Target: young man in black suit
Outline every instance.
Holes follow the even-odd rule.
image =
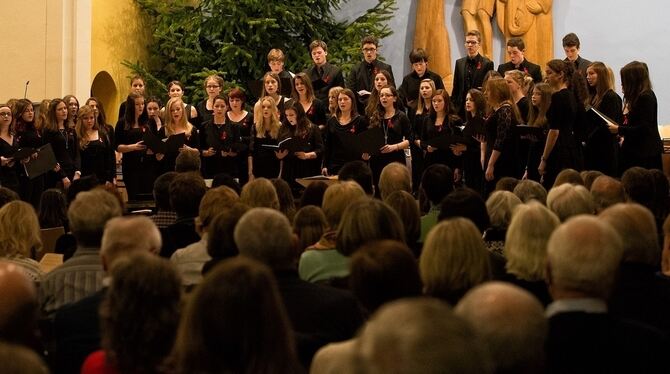
[[[524,52],[525,54],[525,45],[524,40],[518,37],[513,37],[507,41],[506,45],[507,53],[510,59],[509,62],[499,65],[497,70],[503,77],[506,71],[517,70],[524,72],[532,77],[535,83],[538,83],[542,81],[542,74],[540,66],[525,59]]]
[[[311,79],[315,95],[320,101],[327,103],[329,90],[333,87],[339,86],[344,87],[344,80],[342,72],[340,68],[327,62],[327,58],[328,52],[326,43],[320,40],[315,40],[310,43],[309,48],[314,65],[304,71]]]
[[[428,70],[428,54],[423,48],[417,48],[412,50],[409,56],[413,71],[409,74],[405,76],[398,90],[399,97],[401,98],[403,104],[411,108],[415,108],[415,102],[419,95],[419,90],[420,82],[424,79],[430,79],[434,81],[435,87],[437,89],[444,89],[444,85],[441,77],[436,73]]]
[[[564,60],[566,62],[572,62],[577,70],[579,70],[581,74],[585,76],[587,67],[591,64],[591,61],[585,59],[580,56],[580,41],[577,35],[573,33],[569,33],[563,37],[562,42],[563,49],[565,53],[566,57]]]
[[[364,60],[353,67],[347,78],[346,86],[356,94],[358,101],[358,106],[359,112],[363,112],[374,86],[374,79],[377,73],[383,70],[387,71],[392,78],[388,84],[395,86],[394,78],[391,66],[378,60],[377,50],[379,45],[378,40],[372,36],[367,36],[362,39],[361,46]]]
[[[464,106],[465,98],[469,90],[473,88],[481,88],[484,77],[487,72],[494,69],[494,65],[492,61],[479,53],[481,42],[481,33],[477,30],[471,30],[466,33],[465,40],[465,44],[467,56],[457,60],[454,71],[453,89],[451,99],[453,104],[458,111],[459,115],[463,118],[465,113]]]

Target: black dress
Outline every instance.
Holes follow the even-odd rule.
[[[175,151],[166,153],[161,161],[162,165],[161,168],[163,174],[170,171],[175,171],[175,166],[177,157],[180,151]],[[200,150],[200,137],[198,129],[194,125],[190,133],[192,134],[186,136],[186,140],[185,145],[196,150]],[[166,138],[166,128],[164,125],[158,133],[158,138]]]
[[[474,128],[484,128],[485,122],[482,117],[472,117],[465,125],[462,134],[465,140],[466,150],[462,156],[462,161],[463,179],[466,186],[476,191],[484,197],[484,174],[481,161],[481,143],[473,137],[476,135]]]
[[[493,191],[492,188],[499,179],[503,177],[510,177],[519,178],[521,174],[517,143],[518,138],[516,130],[517,120],[514,118],[512,106],[508,104],[504,104],[493,113],[489,117],[486,122],[486,137],[487,141],[486,154],[486,160],[489,161],[491,155],[494,150],[501,152],[494,166],[494,178],[488,185],[487,192]]]
[[[343,137],[359,134],[368,128],[368,124],[367,119],[363,116],[357,115],[349,122],[345,124],[340,124],[339,120],[335,117],[331,117],[328,121],[324,139],[324,160],[323,165],[327,168],[330,175],[336,175],[344,164],[348,162],[362,159],[362,155],[351,149],[347,148],[343,142]]]
[[[306,115],[310,122],[317,126],[325,126],[327,121],[327,115],[328,109],[324,102],[316,98],[315,98],[309,108],[305,112]]]
[[[410,148],[412,163],[412,184],[415,191],[419,187],[422,175],[425,168],[424,163],[424,149],[416,145],[414,141],[410,141]],[[412,128],[412,139],[417,140],[422,139],[426,119],[430,113],[430,109],[424,109],[422,113],[418,114],[414,111],[410,110],[408,115]]]
[[[251,139],[251,129],[254,125],[253,120],[253,114],[249,112],[239,121],[232,121],[228,114],[231,112],[228,112],[226,117],[228,123],[238,128],[243,148],[241,152],[239,152],[234,161],[236,165],[235,170],[237,170],[237,175],[233,176],[238,178],[240,186],[243,186],[248,180],[248,164],[249,147]]]
[[[221,173],[226,173],[234,177],[239,175],[237,168],[236,156],[222,156],[223,151],[229,152],[233,151],[239,154],[241,151],[246,150],[247,146],[243,144],[240,134],[240,126],[227,121],[222,124],[213,123],[213,119],[204,123],[200,143],[203,151],[213,148],[216,152],[213,156],[203,157],[203,175],[207,178],[212,178]]]
[[[387,119],[382,119],[380,126],[384,130],[385,138],[385,144],[396,144],[406,140],[411,144],[413,139],[412,138],[411,126],[408,117],[404,112],[396,111],[392,117]],[[400,149],[389,153],[378,153],[370,157],[370,166],[372,170],[374,182],[377,186],[381,172],[385,166],[393,162],[398,162],[405,165],[405,154],[404,150]]]
[[[424,129],[421,140],[421,145],[422,149],[426,150],[424,164],[426,168],[434,164],[443,164],[448,166],[453,170],[462,168],[461,161],[461,157],[455,156],[451,149],[440,149],[432,147],[434,151],[430,152],[427,151],[428,143],[431,140],[448,134],[451,135],[461,135],[462,133],[458,127],[452,125],[448,117],[444,119],[444,124],[440,123],[436,123],[436,119],[429,117],[425,119]]]
[[[275,151],[278,149],[266,147],[263,145],[277,145],[279,137],[275,138],[272,138],[269,132],[265,132],[264,137],[259,137],[254,126],[252,128],[251,132],[250,153],[253,159],[252,162],[253,174],[255,178],[261,178],[261,177],[269,179],[278,178],[280,174],[280,161],[276,156]]]
[[[62,129],[55,131],[45,129],[42,134],[44,144],[51,144],[55,157],[60,166],[61,170],[57,173],[52,171],[47,173],[46,188],[54,188],[63,178],[67,177],[72,181],[74,177],[75,171],[80,170],[80,157],[79,153],[78,140],[74,129]]]
[[[80,149],[81,161],[81,169],[82,177],[90,175],[95,175],[100,183],[108,182],[113,183],[116,172],[115,154],[110,140],[106,133],[99,131],[99,139],[91,141],[87,144],[85,148]]]
[[[20,192],[19,187],[19,171],[21,167],[20,160],[14,160],[14,162],[11,166],[7,165],[0,166],[0,185],[14,191],[18,194]],[[19,148],[18,140],[16,136],[14,136],[11,144],[0,137],[0,156],[7,158],[11,157]]]
[[[322,137],[320,131],[316,125],[310,123],[309,128],[305,134],[299,135],[295,133],[295,126],[288,124],[282,127],[282,134],[280,134],[280,139],[291,137],[293,138],[298,137],[303,139],[307,143],[303,152],[315,152],[317,156],[315,159],[311,159],[303,160],[290,153],[283,159],[282,178],[288,182],[295,196],[298,196],[300,192],[305,189],[300,184],[296,182],[296,179],[318,175],[321,173],[321,157],[324,147]]]
[[[563,169],[570,168],[580,171],[583,165],[580,146],[575,136],[574,129],[574,125],[576,121],[578,109],[578,105],[574,95],[571,91],[566,88],[552,94],[550,107],[547,112],[547,116],[550,130],[559,130],[559,134],[554,147],[546,162],[546,171],[544,177],[544,185],[548,188],[552,186],[558,173]]]
[[[19,193],[22,200],[30,203],[37,209],[39,205],[41,194],[44,190],[45,180],[45,174],[32,179],[28,178],[25,173],[25,169],[21,168],[19,176]],[[42,137],[33,124],[26,124],[24,129],[17,132],[16,136],[18,140],[19,147],[22,148],[28,147],[36,149],[43,145]]]
[[[586,170],[598,170],[609,176],[617,177],[618,151],[618,146],[616,135],[612,134],[604,123],[592,117],[586,117],[590,119],[585,123],[586,127],[586,142],[584,150],[584,162]],[[623,123],[622,100],[613,90],[609,90],[603,97],[596,109],[619,124]]]
[[[663,145],[658,130],[658,105],[656,97],[653,91],[646,91],[640,94],[636,102],[630,107],[626,117],[618,130],[620,135],[624,137],[621,148],[620,169],[620,174],[629,168],[634,166],[638,166],[650,169],[662,169],[662,159]]]
[[[129,201],[139,199],[139,194],[144,194],[151,193],[153,186],[146,185],[144,175],[146,172],[146,152],[143,150],[123,153],[122,162],[122,172],[124,184],[127,192]],[[117,147],[120,145],[129,145],[134,144],[142,140],[144,132],[150,130],[146,127],[136,127],[125,130],[125,122],[122,118],[117,124],[115,129]]]
[[[211,122],[213,117],[213,110],[207,109],[207,98],[197,103],[195,107],[198,113],[197,121],[189,121],[201,131],[203,130],[206,122]]]

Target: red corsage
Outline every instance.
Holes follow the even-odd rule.
[[[329,83],[330,79],[330,76],[327,75],[322,78],[322,79],[325,83]]]
[[[373,77],[374,77],[379,73],[379,69],[376,67],[374,67],[372,71],[373,73]]]
[[[524,68],[524,73],[528,74],[529,73],[527,68],[525,66]]]
[[[226,140],[227,138],[227,132],[225,131],[223,131],[220,136],[221,141],[222,140]]]
[[[481,60],[480,62],[479,60],[476,66],[476,69],[479,70],[482,68]]]
[[[394,127],[392,119],[388,119],[387,122],[387,126],[389,129],[393,129]]]
[[[349,131],[350,133],[354,134],[356,130],[354,126],[353,125]]]

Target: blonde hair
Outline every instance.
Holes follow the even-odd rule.
[[[559,218],[564,223],[570,217],[581,214],[595,214],[595,206],[592,195],[584,186],[565,183],[559,186],[554,187],[550,190],[547,196],[547,207],[553,211]]]
[[[355,201],[366,196],[365,192],[359,184],[353,181],[345,181],[329,186],[325,191],[322,203],[322,209],[325,215],[330,228],[332,230],[336,229],[346,208]]]
[[[279,199],[276,190],[270,180],[263,178],[258,178],[245,184],[242,190],[240,198],[240,202],[245,204],[252,208],[263,207],[279,210]]]
[[[31,251],[38,252],[42,250],[42,243],[40,233],[40,228],[38,218],[32,206],[25,202],[16,200],[8,203],[0,209],[0,256],[4,257],[19,256],[31,258]]]
[[[170,98],[165,107],[167,112],[165,117],[165,121],[166,135],[169,136],[176,134],[177,127],[184,128],[186,136],[190,136],[192,131],[194,127],[186,118],[187,114],[184,108],[184,101],[180,98]],[[175,123],[172,118],[171,111],[172,106],[176,104],[181,106],[183,112],[181,118],[178,123]]]
[[[79,140],[79,145],[82,150],[86,148],[90,141],[88,137],[87,131],[83,123],[83,118],[90,114],[94,114],[94,121],[93,130],[99,130],[99,125],[97,122],[97,118],[95,118],[94,111],[92,107],[88,105],[84,105],[78,110],[77,120],[75,128],[76,134]],[[102,133],[98,135],[101,137]]]
[[[512,213],[517,206],[522,204],[522,201],[513,192],[500,190],[492,193],[486,201],[486,207],[490,218],[491,226],[497,228],[503,229],[508,227],[512,219]]]
[[[262,105],[264,101],[269,101],[271,105],[270,132],[270,137],[274,139],[278,137],[281,124],[279,120],[277,104],[275,100],[270,96],[263,96],[257,103],[254,107],[254,124],[256,132],[256,137],[265,138],[266,129],[265,128],[264,119],[262,113]]]
[[[422,79],[419,85],[419,89],[422,83],[428,83],[432,90],[431,93],[431,97],[424,99],[419,94],[418,104],[416,110],[416,114],[423,114],[427,103],[428,104],[428,108],[432,108],[432,98],[436,92],[436,87],[434,81],[431,79]],[[448,103],[444,104],[448,107]],[[427,110],[430,112],[430,109]]]
[[[215,188],[208,190],[203,197],[199,206],[199,215],[196,219],[197,223],[206,229],[216,216],[221,213],[223,209],[229,208],[240,199],[237,193],[232,188],[225,186],[220,186]]]
[[[459,217],[440,222],[432,228],[427,237],[419,261],[419,268],[424,287],[424,292],[429,295],[439,297],[454,303],[471,288],[490,279],[491,271],[487,252],[479,230],[469,219]]]
[[[527,281],[537,281],[545,279],[545,272],[547,252],[547,244],[552,233],[560,224],[558,217],[542,204],[536,201],[521,205],[516,208],[507,232],[505,241],[504,254],[507,260],[506,265],[507,272]]]

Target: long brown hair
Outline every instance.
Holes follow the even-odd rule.
[[[528,125],[536,127],[546,127],[548,122],[547,117],[547,112],[551,103],[552,88],[549,84],[545,83],[539,83],[535,85],[534,90],[538,90],[541,95],[540,103],[537,107],[531,104],[529,107],[529,112]]]
[[[622,88],[623,90],[625,104],[630,109],[635,106],[637,100],[642,92],[653,90],[649,75],[648,67],[646,63],[637,61],[632,61],[624,66],[620,71]]]
[[[507,105],[511,106],[513,114],[517,122],[520,122],[521,117],[517,106],[514,102],[507,84],[505,80],[501,78],[496,78],[494,79],[489,79],[486,84],[486,90],[488,97],[488,105],[495,109],[496,106]]]

